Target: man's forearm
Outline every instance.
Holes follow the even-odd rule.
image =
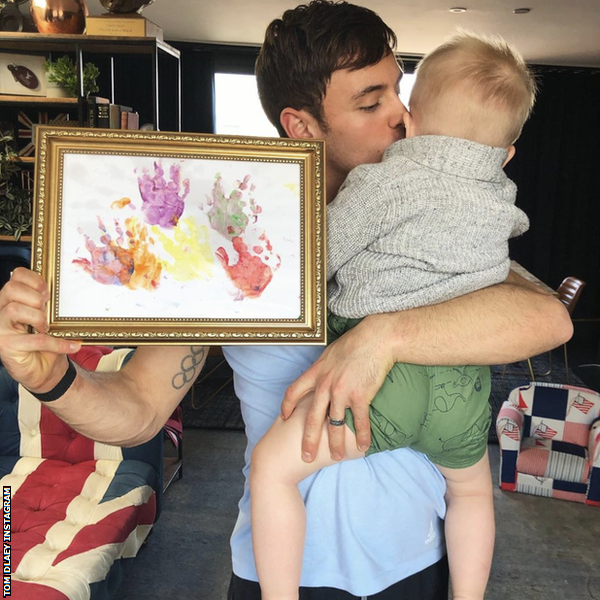
[[[78,374],[72,386],[64,396],[46,404],[53,412],[77,431],[94,440],[119,446],[134,446],[149,440],[158,433],[192,384],[203,366],[206,356],[205,347],[172,347],[156,346],[139,348],[131,359],[120,371],[109,373],[92,372],[78,368]]]
[[[395,361],[429,365],[476,364],[503,364],[536,355],[566,342],[573,335],[572,322],[564,305],[556,298],[533,289],[519,278],[510,277],[508,281],[440,304],[387,315],[374,315],[365,319],[378,335],[384,336],[391,345]]]
[[[572,323],[567,310],[558,299],[535,290],[511,277],[508,281],[440,304],[394,313],[369,316],[330,345],[316,362],[287,389],[282,406],[283,418],[289,417],[298,401],[309,392],[313,392],[313,404],[308,413],[302,447],[303,456],[316,457],[323,424],[328,410],[344,411],[347,406],[351,408],[356,426],[358,448],[368,448],[370,441],[368,407],[395,361],[426,365],[502,364],[533,356],[567,341],[572,336]],[[330,432],[329,441],[332,456],[344,455],[344,438],[337,432]]]

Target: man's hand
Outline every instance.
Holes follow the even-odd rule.
[[[80,348],[80,344],[63,340],[46,335],[47,325],[45,308],[48,297],[47,285],[38,273],[19,267],[13,273],[11,279],[0,291],[0,356],[2,363],[14,379],[18,381],[30,390],[43,393],[53,388],[64,374],[67,365],[63,355],[75,352]],[[29,333],[30,326],[40,333]]]
[[[300,399],[310,392],[314,392],[314,398],[307,417],[302,445],[302,457],[307,462],[314,460],[322,431],[322,425],[328,414],[331,419],[340,420],[344,419],[346,408],[351,408],[355,424],[358,450],[365,452],[370,446],[369,406],[393,364],[392,348],[384,342],[385,338],[384,331],[373,327],[374,322],[380,328],[384,327],[385,319],[372,320],[368,317],[329,346],[311,367],[287,389],[282,405],[282,418],[288,418]],[[344,456],[344,428],[329,425],[328,429],[330,453],[334,460],[341,460]]]

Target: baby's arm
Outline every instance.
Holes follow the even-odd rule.
[[[312,402],[312,393],[300,403],[291,417],[285,421],[279,418],[257,445],[252,454],[250,478],[251,502],[251,516],[254,554],[263,600],[291,598],[297,598],[300,581],[306,525],[306,516],[304,503],[297,486],[304,479],[321,468],[336,463],[329,455],[328,436],[322,435],[316,460],[309,464],[301,459],[301,443],[306,413]],[[347,426],[343,425],[346,436],[346,459],[358,458],[365,455],[357,450],[355,436]]]
[[[445,528],[453,600],[483,600],[491,566],[495,534],[495,527],[491,476],[487,451],[485,456],[473,466],[462,469],[439,468],[446,479],[447,487],[446,499],[447,505]]]

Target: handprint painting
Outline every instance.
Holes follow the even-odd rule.
[[[268,163],[151,157],[69,154],[64,157],[64,172],[73,174],[65,179],[63,194],[61,257],[61,281],[72,289],[86,290],[93,301],[83,307],[75,295],[61,295],[58,314],[65,317],[80,316],[95,318],[111,311],[125,317],[193,317],[199,313],[208,318],[229,318],[243,314],[250,318],[297,318],[300,313],[300,233],[299,164],[284,164],[275,171]]]
[[[51,168],[42,173],[38,164],[38,227],[34,237],[34,251],[40,271],[50,283],[52,299],[49,318],[51,333],[97,343],[188,343],[195,338],[200,343],[322,343],[323,279],[321,237],[323,228],[320,171],[314,167],[322,158],[321,142],[304,147],[286,141],[177,134],[80,132],[48,128],[40,132],[40,155]]]

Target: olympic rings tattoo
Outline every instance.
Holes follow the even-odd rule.
[[[175,374],[172,380],[172,386],[176,389],[181,389],[189,383],[195,380],[199,373],[196,373],[197,368],[204,358],[206,353],[205,347],[192,346],[190,349],[191,354],[184,357],[181,363],[181,371]]]

